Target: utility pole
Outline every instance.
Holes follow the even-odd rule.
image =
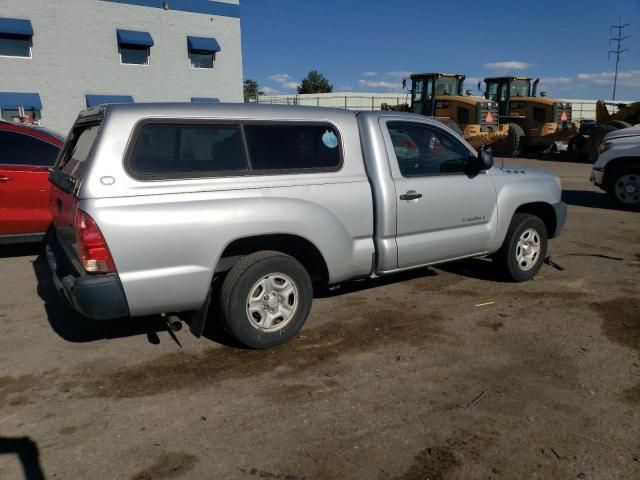
[[[617,82],[619,62],[620,58],[620,54],[628,50],[629,48],[621,49],[621,42],[626,39],[630,37],[629,35],[622,37],[624,28],[632,25],[628,23],[623,25],[620,17],[618,25],[610,25],[610,36],[615,28],[617,31],[617,36],[609,38],[609,47],[611,47],[611,42],[617,42],[617,46],[615,50],[609,50],[608,55],[608,59],[612,53],[616,53],[616,61],[614,81],[613,92],[612,100],[615,100]]]

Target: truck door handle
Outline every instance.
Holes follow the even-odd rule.
[[[0,182],[8,182],[12,180],[11,177],[5,176],[0,176]]]
[[[414,190],[409,190],[404,194],[400,195],[399,199],[407,201],[414,200],[421,198],[422,198],[422,194],[419,193]]]

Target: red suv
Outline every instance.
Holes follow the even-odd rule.
[[[23,124],[17,124],[0,121],[0,244],[34,241],[41,240],[49,227],[51,220],[49,209],[49,188],[48,175],[64,142],[63,137],[55,132],[39,127]]]

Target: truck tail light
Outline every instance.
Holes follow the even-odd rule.
[[[78,252],[83,266],[88,273],[113,273],[116,271],[114,263],[105,239],[95,221],[86,213],[77,209],[75,224]]]

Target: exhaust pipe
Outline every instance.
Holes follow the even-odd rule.
[[[538,84],[540,80],[538,77],[533,83],[532,92],[532,97],[536,97],[537,90]]]

